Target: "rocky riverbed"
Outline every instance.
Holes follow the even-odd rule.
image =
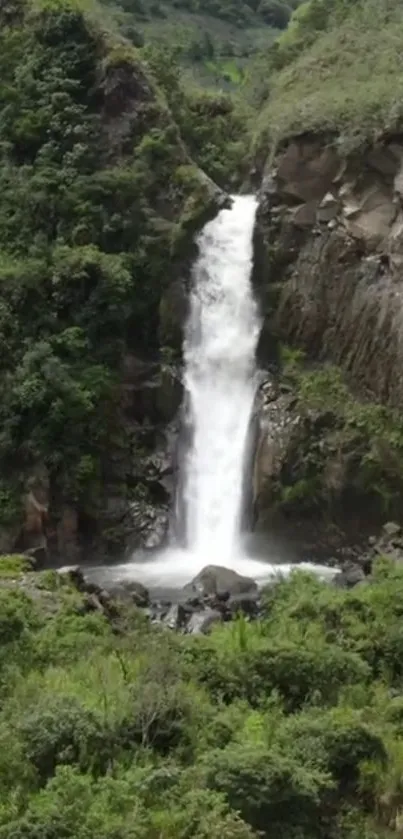
[[[126,603],[137,607],[152,623],[187,634],[207,634],[215,624],[230,621],[242,614],[250,621],[261,615],[262,601],[268,586],[260,588],[254,580],[224,567],[209,565],[182,588],[165,596],[148,589],[140,582],[106,577],[101,584],[86,576],[85,570],[79,566],[72,566],[59,569],[57,574],[68,580],[83,596],[86,608],[104,613],[112,619],[119,610],[119,604]],[[350,589],[370,579],[374,562],[381,557],[386,557],[398,563],[403,562],[403,530],[396,522],[387,522],[378,537],[370,537],[366,550],[356,547],[345,548],[339,557],[329,558],[329,572],[326,576],[330,585]],[[270,586],[276,585],[285,574],[280,571],[271,578]],[[300,569],[307,570],[303,564]]]

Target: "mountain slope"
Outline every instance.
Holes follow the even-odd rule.
[[[286,137],[306,131],[318,131],[336,134],[346,149],[359,146],[362,141],[373,139],[383,131],[395,130],[402,118],[403,66],[402,58],[403,36],[403,12],[401,4],[395,0],[360,0],[350,3],[345,0],[310,0],[295,13],[289,29],[268,54],[266,69],[269,78],[266,102],[259,119],[256,142],[261,146],[268,141],[275,143]]]
[[[105,462],[113,435],[118,435],[117,391],[123,354],[132,350],[151,356],[158,350],[159,306],[164,290],[168,288],[190,246],[193,231],[216,206],[217,189],[191,161],[162,93],[145,70],[135,49],[105,30],[96,7],[86,12],[75,2],[30,3],[19,0],[0,6],[0,338],[2,346],[0,381],[2,390],[0,447],[2,524],[8,528],[21,522],[21,494],[33,467],[46,471],[49,497],[57,511],[61,502],[96,511],[103,487]]]

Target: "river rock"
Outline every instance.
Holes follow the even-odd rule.
[[[64,566],[58,569],[57,568],[57,573],[63,578],[80,591],[86,591],[87,587],[86,580],[83,571],[79,565],[72,566]]]
[[[389,539],[393,539],[394,537],[398,537],[402,535],[402,530],[399,524],[393,521],[388,523],[384,524],[382,529],[384,536]]]
[[[147,608],[150,603],[150,597],[148,589],[139,582],[133,581],[128,582],[121,582],[109,588],[110,595],[117,599],[129,601],[139,608]]]
[[[236,595],[257,592],[257,584],[252,578],[245,577],[230,569],[219,566],[210,565],[205,567],[191,582],[184,587],[184,591],[191,596],[196,593],[204,597],[208,597],[212,595],[227,593],[231,596]]]
[[[256,618],[259,613],[259,608],[258,591],[236,595],[232,597],[229,602],[230,617],[235,617],[242,612],[245,616]]]
[[[334,585],[340,588],[352,588],[365,581],[366,577],[364,570],[359,564],[351,562],[345,564],[340,573],[336,574],[334,578]]]
[[[168,628],[173,630],[177,630],[181,629],[184,625],[186,621],[187,615],[186,611],[182,604],[172,604],[168,612],[163,619],[164,626]]]
[[[222,616],[219,610],[208,608],[201,612],[197,612],[192,615],[187,625],[186,632],[193,635],[206,634],[210,631],[213,625],[222,621]]]

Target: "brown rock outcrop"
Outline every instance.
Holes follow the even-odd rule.
[[[327,359],[342,366],[348,373],[352,382],[384,403],[399,407],[403,402],[403,140],[387,140],[351,159],[343,160],[336,151],[317,138],[299,138],[278,154],[275,166],[263,182],[258,218],[260,230],[265,240],[267,257],[260,280],[266,311],[266,332],[302,347],[316,360]]]

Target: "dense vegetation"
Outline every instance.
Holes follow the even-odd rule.
[[[341,145],[347,150],[354,148],[364,141],[373,139],[385,130],[394,130],[400,125],[403,78],[401,63],[403,10],[399,0],[310,0],[297,9],[287,30],[270,49],[261,56],[255,68],[254,86],[259,103],[266,102],[260,117],[256,141],[260,146],[275,144],[288,135],[316,129],[337,136]]]
[[[296,433],[290,462],[281,475],[281,480],[273,488],[273,501],[282,510],[305,515],[310,514],[316,519],[331,512],[342,517],[347,510],[365,510],[368,517],[373,514],[377,517],[400,517],[400,507],[403,490],[403,425],[400,412],[352,394],[341,369],[329,364],[316,365],[307,363],[305,353],[281,346],[281,366],[283,383],[292,389],[295,415],[302,417],[301,434]]]
[[[301,0],[246,0],[168,0],[149,2],[142,0],[104,0],[112,14],[121,32],[137,46],[170,46],[175,52],[187,82],[211,88],[233,89],[239,87],[245,78],[250,61],[257,49],[267,50],[267,46],[288,23],[293,9]]]
[[[100,24],[71,3],[32,4],[17,0],[0,8],[0,330],[1,352],[0,464],[4,487],[1,516],[4,524],[15,515],[20,488],[14,486],[37,461],[49,469],[53,499],[61,495],[91,507],[99,495],[103,456],[117,431],[116,388],[123,351],[131,348],[153,355],[158,349],[158,309],[162,293],[204,212],[213,206],[211,187],[189,157],[162,94],[146,74],[134,49],[101,31]]]
[[[82,596],[52,571],[34,575],[24,572],[18,587],[17,559],[1,560],[0,755],[0,836],[9,839],[250,839],[369,839],[390,836],[401,824],[403,762],[402,695],[402,634],[403,570],[380,559],[372,579],[348,593],[299,573],[267,590],[263,618],[251,624],[241,617],[234,623],[217,628],[209,638],[185,638],[149,627],[141,614],[116,605],[112,625],[104,616],[87,610]]]

